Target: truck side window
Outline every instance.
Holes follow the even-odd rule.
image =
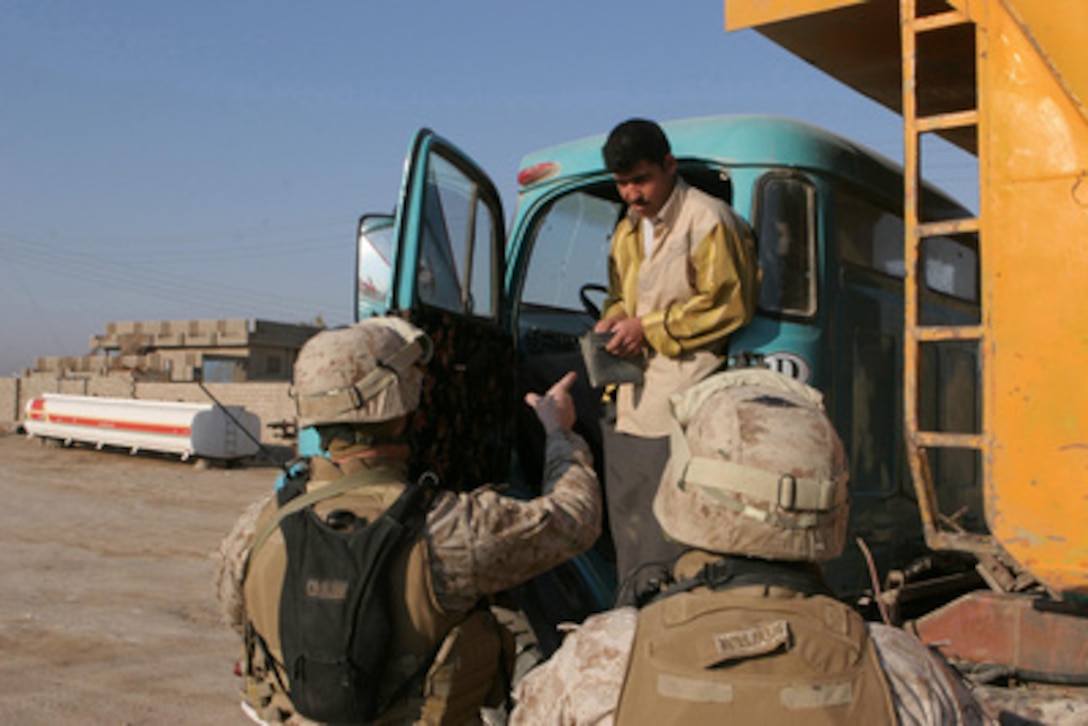
[[[840,189],[836,206],[837,222],[837,239],[841,259],[901,279],[906,276],[903,255],[904,223],[901,216],[857,195]],[[944,236],[925,239],[921,249],[926,286],[931,290],[972,302],[979,300],[978,270],[978,255],[973,243],[964,243],[953,237]]]
[[[763,275],[760,296],[760,308],[765,311],[801,316],[812,316],[816,311],[817,298],[816,277],[815,211],[815,190],[807,180],[791,175],[772,173],[761,179],[758,186],[755,215],[759,257]]]
[[[935,291],[972,302],[978,302],[979,298],[978,274],[979,270],[978,255],[976,249],[951,237],[931,237],[923,241],[922,253],[925,261],[926,286]]]
[[[885,209],[875,203],[839,188],[835,210],[837,216],[835,225],[840,259],[870,269],[901,279],[905,276],[905,266],[903,256],[904,225],[901,216]]]
[[[550,205],[535,225],[530,262],[521,296],[522,303],[539,306],[581,311],[583,307],[579,297],[579,289],[586,283],[608,285],[607,267],[612,231],[622,211],[622,206],[615,198],[614,186],[609,183],[587,188],[564,195]]]
[[[423,238],[418,269],[419,295],[422,302],[450,311],[489,317],[495,313],[491,282],[494,218],[491,208],[480,198],[478,185],[456,166],[438,155],[433,155],[429,165],[423,216]]]

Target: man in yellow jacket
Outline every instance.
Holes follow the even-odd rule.
[[[678,554],[678,548],[664,540],[649,508],[668,455],[668,397],[698,382],[720,367],[727,336],[752,319],[760,293],[758,260],[751,231],[726,202],[688,185],[680,176],[666,135],[655,122],[634,118],[617,125],[602,148],[605,163],[628,210],[614,231],[610,253],[609,291],[596,331],[613,333],[606,350],[623,357],[645,357],[643,384],[623,384],[618,387],[614,416],[607,415],[603,425],[606,497],[621,586],[620,604],[631,604],[657,589],[670,567],[666,563]]]

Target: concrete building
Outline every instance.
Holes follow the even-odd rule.
[[[106,333],[90,335],[90,354],[82,357],[46,357],[37,359],[31,374],[45,373],[109,375],[113,373],[127,372],[149,381],[191,382],[196,381],[224,383],[230,382],[290,380],[294,361],[303,343],[322,328],[316,326],[288,324],[256,319],[113,322],[107,324]]]
[[[110,322],[104,334],[90,335],[90,354],[76,357],[45,357],[36,359],[34,366],[16,377],[0,378],[0,428],[20,422],[27,402],[45,392],[169,401],[206,402],[209,396],[194,383],[204,382],[215,397],[226,405],[240,405],[258,415],[262,423],[262,442],[282,443],[284,433],[294,429],[294,405],[288,394],[295,359],[304,342],[322,329],[318,326],[289,324],[255,319]]]

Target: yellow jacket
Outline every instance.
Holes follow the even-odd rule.
[[[612,238],[609,265],[609,290],[602,317],[640,317],[650,350],[643,386],[623,385],[619,389],[617,430],[645,437],[667,436],[667,398],[704,377],[721,365],[720,353],[729,334],[750,321],[758,304],[760,273],[754,239],[749,227],[727,204],[677,179],[676,187],[654,222],[654,248],[645,256],[641,219],[634,211],[618,223]]]

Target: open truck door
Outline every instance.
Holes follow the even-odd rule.
[[[438,475],[444,487],[458,491],[508,479],[514,405],[513,344],[505,324],[502,288],[504,236],[502,204],[492,182],[466,155],[426,128],[413,139],[395,215],[365,215],[360,221],[358,238],[355,319],[390,313],[400,315],[427,332],[435,345],[420,406],[412,426],[414,477],[429,469]]]
[[[541,493],[543,432],[520,398],[525,390],[543,391],[580,360],[566,355],[563,367],[541,366],[540,358],[551,352],[544,343],[553,335],[541,332],[530,352],[516,353],[512,296],[506,291],[520,286],[506,268],[504,254],[506,246],[500,197],[484,172],[452,144],[425,128],[415,135],[394,215],[366,215],[360,220],[357,252],[356,319],[385,314],[401,315],[426,331],[436,344],[420,406],[413,423],[413,476],[432,469],[446,488],[464,492],[485,483],[510,482],[510,495],[530,497]],[[610,604],[614,585],[609,568],[593,550],[511,591],[512,604],[529,620],[541,655],[550,653],[562,642],[557,623],[578,621]],[[524,365],[531,356],[534,366]]]

